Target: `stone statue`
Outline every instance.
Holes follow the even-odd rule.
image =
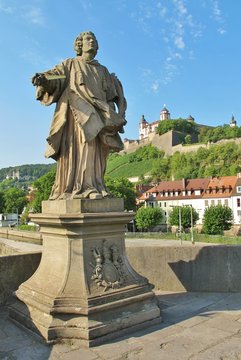
[[[48,144],[45,156],[57,160],[57,173],[49,200],[85,198],[99,199],[109,195],[105,185],[104,178],[106,167],[107,157],[110,151],[120,151],[123,146],[119,133],[124,132],[123,127],[126,123],[125,117],[126,103],[122,86],[115,74],[110,74],[106,67],[102,66],[98,61],[94,60],[98,49],[98,42],[93,32],[83,32],[75,39],[74,47],[77,57],[68,59],[50,70],[43,73],[38,73],[32,78],[32,82],[36,89],[36,97],[43,105],[50,105],[56,102],[56,108],[47,140]]]

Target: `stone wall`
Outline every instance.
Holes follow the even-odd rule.
[[[4,227],[2,228],[0,228],[0,237],[9,239],[21,241],[28,242],[40,245],[42,244],[42,237],[40,233],[41,232],[35,231],[37,232],[27,231],[22,231]]]
[[[192,245],[190,244],[170,246],[158,245],[158,240],[150,241],[150,246],[145,240],[145,245],[126,241],[127,253],[130,263],[137,272],[148,278],[151,283],[155,285],[155,290],[172,291],[223,292],[241,292],[241,246],[237,245]],[[20,284],[30,277],[36,270],[39,264],[41,257],[41,252],[37,253],[20,254],[5,256],[0,256],[0,304],[4,303],[11,298],[12,293],[18,288]]]
[[[209,246],[192,245],[188,246],[135,246],[127,247],[127,252],[130,262],[136,271],[148,278],[150,282],[154,284],[156,290],[171,291],[189,291],[212,292],[241,292],[241,246],[237,245],[219,245]]]
[[[198,143],[187,145],[182,145],[182,138],[181,135],[183,134],[176,131],[170,131],[160,136],[159,134],[151,133],[149,137],[141,140],[134,140],[126,141],[124,145],[124,150],[119,153],[122,154],[135,152],[139,148],[147,145],[151,143],[160,150],[165,151],[166,155],[172,155],[178,151],[182,153],[195,152],[202,147],[207,149],[214,145],[218,145],[225,144],[229,142],[234,142],[238,145],[241,145],[241,138],[231,139],[227,139],[221,140],[215,143],[208,144]]]
[[[0,256],[0,305],[1,305],[12,300],[12,296],[14,291],[18,288],[21,283],[25,281],[34,273],[38,266],[41,258],[41,252],[37,253],[19,254],[4,256]]]

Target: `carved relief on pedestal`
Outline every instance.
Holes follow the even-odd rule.
[[[104,287],[104,290],[120,288],[125,282],[123,267],[123,261],[120,252],[119,248],[114,244],[109,246],[106,241],[103,241],[103,245],[102,248],[98,247],[92,248],[92,257],[95,261],[96,264],[90,263],[93,269],[91,279],[96,283],[98,287]]]

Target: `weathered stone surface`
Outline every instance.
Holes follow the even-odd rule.
[[[53,213],[52,201],[45,204],[46,213],[32,215],[32,219],[41,226],[41,232],[43,236],[43,250],[41,262],[39,267],[29,280],[22,284],[16,292],[17,297],[20,301],[10,307],[10,316],[43,337],[49,342],[69,338],[82,339],[89,346],[94,345],[125,333],[130,329],[135,330],[161,321],[159,306],[148,280],[133,270],[126,256],[124,236],[126,223],[132,219],[133,213],[119,211],[103,212],[107,208],[117,209],[121,203],[110,199],[95,200],[104,207],[97,212],[80,212],[82,205],[92,200],[78,200],[78,207],[75,199],[73,205],[67,203],[62,205],[62,213]],[[88,209],[93,209],[92,204]],[[61,199],[55,203],[61,203]]]
[[[54,201],[42,201],[42,212],[45,214],[65,214],[88,213],[119,212],[124,210],[124,206],[123,199],[119,198],[107,198],[103,199],[96,200],[90,199],[59,200],[58,202]]]

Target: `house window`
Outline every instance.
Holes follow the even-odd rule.
[[[208,200],[205,200],[205,207],[208,207]]]
[[[215,205],[215,200],[211,200],[211,205]]]
[[[168,206],[167,205],[166,201],[165,203],[164,201],[164,207]]]
[[[220,200],[218,200],[218,204],[221,205],[222,201]]]
[[[237,198],[237,207],[240,207],[241,205],[241,203],[240,198]]]
[[[229,205],[228,199],[225,199],[224,203],[226,207],[227,206]]]
[[[237,215],[241,217],[241,210],[238,210],[237,213]]]
[[[162,207],[162,203],[160,201],[159,206],[160,207]]]
[[[241,186],[237,186],[237,192],[240,193],[241,193]]]

